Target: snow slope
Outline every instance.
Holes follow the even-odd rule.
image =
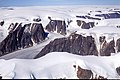
[[[116,41],[120,36],[120,29],[115,27],[120,25],[120,20],[119,18],[115,19],[106,19],[100,20],[86,19],[76,18],[76,16],[87,15],[88,15],[89,12],[91,17],[92,16],[95,17],[95,14],[112,13],[110,10],[119,9],[119,6],[96,6],[82,5],[80,6],[41,6],[17,7],[1,7],[0,10],[0,21],[3,20],[5,21],[5,24],[2,26],[0,26],[0,43],[8,34],[8,28],[11,23],[17,23],[15,22],[21,23],[22,21],[23,25],[27,23],[34,23],[33,19],[37,17],[40,17],[42,21],[41,22],[44,28],[48,23],[49,21],[48,16],[52,17],[52,19],[57,19],[64,20],[67,22],[68,20],[72,20],[72,21],[67,29],[67,34],[66,36],[62,36],[56,33],[49,33],[49,39],[45,41],[41,45],[41,43],[38,45],[34,45],[33,47],[25,49],[18,51],[16,51],[10,54],[6,55],[0,58],[3,59],[19,58],[23,58],[27,59],[30,58],[30,59],[37,55],[42,48],[52,40],[56,39],[54,38],[66,37],[70,34],[74,32],[75,31],[77,31],[78,34],[82,34],[83,36],[92,35],[95,39],[98,48],[99,50],[99,36],[104,35],[107,37],[107,41],[111,41],[111,39],[115,38]],[[82,20],[86,22],[92,22],[99,23],[95,25],[96,26],[88,30],[81,29],[81,28],[77,26],[76,20]],[[101,13],[99,12],[96,11],[101,11]]]
[[[24,78],[28,79],[39,78],[67,78],[77,78],[75,69],[73,68],[73,64],[74,64],[78,65],[84,69],[89,69],[95,74],[93,75],[97,74],[105,77],[106,78],[120,78],[117,73],[115,69],[120,66],[120,62],[119,57],[120,57],[120,53],[115,53],[117,54],[108,57],[94,56],[82,56],[71,54],[64,52],[56,52],[50,53],[38,59],[33,59],[40,51],[46,45],[52,40],[56,38],[67,37],[67,36],[77,30],[77,34],[82,34],[83,36],[92,35],[95,39],[97,47],[97,49],[100,49],[99,36],[103,36],[102,35],[106,36],[108,42],[112,40],[114,38],[116,41],[120,36],[120,28],[116,28],[116,26],[120,26],[120,19],[104,19],[100,20],[84,19],[76,18],[76,16],[85,15],[91,14],[91,16],[95,17],[95,14],[101,13],[97,12],[98,10],[102,11],[101,14],[104,13],[111,13],[110,10],[114,10],[115,8],[119,8],[120,6],[90,6],[85,6],[46,6],[22,7],[12,7],[0,8],[0,21],[4,19],[5,23],[3,26],[0,26],[0,43],[8,34],[8,28],[11,23],[15,23],[17,22],[25,24],[28,23],[34,23],[33,18],[40,17],[42,21],[40,22],[42,23],[44,28],[48,23],[49,21],[48,16],[52,16],[52,19],[65,20],[67,23],[67,20],[71,20],[74,22],[71,22],[71,23],[67,29],[67,35],[63,36],[57,33],[49,33],[48,38],[43,42],[39,44],[29,48],[19,50],[9,54],[0,57],[0,73],[3,78],[13,79],[20,79]],[[81,29],[81,28],[77,26],[76,20],[82,20],[86,22],[96,22],[95,27],[92,28],[88,30],[84,29]]]
[[[1,59],[0,62],[0,73],[3,78],[12,79],[22,79],[22,78],[26,79],[30,79],[34,78],[38,79],[38,78],[42,79],[43,78],[48,79],[65,78],[69,79],[70,78],[77,79],[76,72],[74,68],[73,67],[74,63],[75,65],[79,65],[81,68],[90,70],[95,74],[97,74],[105,77],[106,78],[111,79],[120,78],[117,73],[115,69],[120,66],[119,62],[120,64],[119,56],[120,58],[120,53],[117,54],[109,57],[105,57],[89,56],[80,56],[64,52],[52,52],[38,59],[15,59],[5,60]]]
[[[65,37],[61,35],[56,33],[51,33],[47,36],[50,38],[46,38],[46,40],[39,44],[35,44],[35,45],[29,48],[22,49],[11,53],[0,57],[0,59],[8,59],[6,60],[14,58],[25,59],[33,59],[44,47],[46,45],[51,41],[55,39],[56,38],[58,38]]]

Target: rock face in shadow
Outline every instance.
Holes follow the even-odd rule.
[[[119,18],[120,18],[120,15],[118,10],[117,12],[105,14],[100,14],[94,15],[100,17],[104,17],[106,19]]]
[[[99,53],[100,55],[101,56],[109,56],[112,54],[110,53],[115,53],[115,43],[114,39],[109,42],[106,41],[106,37],[105,36],[101,36],[99,39],[100,45],[100,50],[98,51],[99,50],[95,47],[97,46],[93,37],[91,36],[84,37],[81,35],[77,34],[73,33],[75,34],[71,34],[69,37],[65,38],[61,38],[55,39],[56,40],[50,42],[49,44],[45,46],[35,58],[38,58],[43,56],[47,54],[47,53],[54,52],[66,52],[79,55],[84,55],[82,56],[89,55],[94,55],[98,56],[98,52],[101,52]],[[120,48],[120,39],[118,39],[117,42],[117,49],[118,47],[117,51],[119,52]]]
[[[78,65],[77,76],[79,79],[90,79],[93,75],[93,74],[91,70],[83,69],[79,66]]]
[[[105,36],[101,36],[103,37],[100,37],[100,46],[101,44],[100,51],[100,55],[103,56],[110,56],[112,54],[110,53],[115,53],[115,48],[114,50],[115,44],[114,40],[113,40],[108,43],[107,42],[105,39]]]
[[[120,77],[120,67],[118,67],[117,66],[116,71]]]
[[[81,68],[79,65],[73,65],[74,69],[75,67],[75,71],[76,73],[78,78],[81,79],[108,79],[104,77],[99,75],[100,74],[92,74],[94,73],[90,70]]]
[[[84,37],[81,35],[77,34],[74,34],[70,35],[70,36],[66,38],[62,38],[56,39],[53,41],[52,41],[41,50],[41,52],[34,58],[38,58],[43,56],[50,52],[67,52],[79,55],[96,55],[97,57],[98,53],[95,43],[94,38],[91,36]]]
[[[38,18],[34,18],[33,21],[38,22],[42,21],[41,20],[39,17]]]
[[[66,29],[67,25],[66,25],[65,21],[59,20],[50,20],[50,21],[46,27],[46,30],[50,32],[58,31],[56,32],[59,33],[63,35],[66,35]]]
[[[0,24],[0,26],[3,26],[5,22],[3,21],[1,21]]]
[[[115,41],[113,37],[113,40],[109,41],[111,42],[107,42],[105,38],[107,38],[105,36],[101,36],[99,39],[101,47],[100,48],[100,55],[103,56],[110,56],[112,54],[110,53],[120,52],[120,38],[118,39],[117,40],[115,45]],[[116,48],[116,52],[115,50]]]
[[[47,36],[42,25],[42,24],[33,23],[31,29],[31,35],[34,42],[37,43],[42,42]]]
[[[120,52],[120,38],[119,38],[116,43],[117,51],[118,52]]]
[[[98,20],[102,20],[99,18],[88,16],[89,15],[91,14],[89,12],[88,15],[82,16],[75,16],[78,18],[89,19]]]
[[[8,29],[9,30],[9,34],[0,44],[0,56],[4,55],[17,50],[21,48],[26,48],[32,46],[33,46],[33,42],[35,43],[39,43],[43,41],[47,36],[47,34],[45,32],[41,23],[32,23],[26,24],[23,26],[22,27],[22,23],[11,23]]]
[[[83,29],[87,29],[91,28],[95,26],[94,23],[95,22],[90,22],[86,23],[85,21],[77,20],[76,23],[77,21],[77,25]]]

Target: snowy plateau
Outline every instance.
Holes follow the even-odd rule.
[[[2,79],[120,79],[120,6],[111,5],[113,6],[105,5],[82,5],[80,6],[39,6],[17,7],[0,7],[0,75]]]

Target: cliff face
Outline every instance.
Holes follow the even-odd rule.
[[[120,12],[118,11],[113,11],[113,13],[103,14],[97,14],[94,16],[103,17],[106,19],[116,18],[120,18],[120,13],[119,15]]]
[[[120,74],[120,67],[117,67],[116,70],[118,74],[119,76]]]
[[[66,35],[66,29],[67,25],[66,25],[65,21],[59,20],[49,20],[51,21],[47,24],[46,29],[47,31],[52,32],[57,31],[57,33],[59,33],[63,35]]]
[[[100,36],[99,38],[100,48],[99,52],[98,49],[95,47],[99,46],[95,43],[95,38],[91,36],[84,37],[84,36],[75,33],[73,34],[72,34],[68,37],[56,39],[53,41],[52,41],[42,49],[40,53],[34,58],[37,58],[43,56],[48,53],[51,52],[67,52],[79,55],[94,55],[98,56],[99,53],[101,57],[102,56],[109,56],[112,54],[110,53],[115,53],[115,49],[115,47],[117,51],[116,52],[120,52],[120,39],[118,39],[115,43],[114,39],[109,42],[106,41],[106,37],[104,36]],[[23,48],[31,47],[35,43],[37,44],[42,42],[47,37],[48,33],[45,32],[43,27],[41,23],[30,23],[22,25],[22,23],[11,23],[8,29],[9,30],[9,34],[0,44],[0,56],[7,54],[20,49]],[[56,32],[59,33],[63,35],[66,35],[66,26],[65,21],[59,20],[51,20],[46,27],[46,31],[47,30],[50,32],[58,31]],[[116,42],[116,46],[115,44]]]
[[[17,50],[21,48],[25,48],[28,47],[33,46],[33,43],[39,43],[44,40],[47,36],[47,34],[45,32],[41,23],[32,23],[26,24],[23,26],[22,27],[22,23],[11,23],[8,29],[9,30],[9,34],[0,44],[0,56],[4,55]]]
[[[99,38],[100,42],[100,55],[103,56],[110,56],[112,54],[110,53],[115,53],[115,41],[113,40],[108,43],[105,39],[107,37],[103,36]]]
[[[83,29],[89,29],[94,27],[95,25],[95,23],[94,22],[90,22],[86,23],[87,22],[80,20],[75,21],[77,22],[77,25]]]
[[[120,52],[120,38],[119,38],[116,43],[117,51],[118,52]]]
[[[3,26],[4,25],[4,21],[1,21],[0,24],[0,26]]]
[[[110,53],[120,52],[120,39],[118,39],[115,43],[114,39],[109,42],[106,41],[106,37],[104,36],[100,36],[99,39],[100,46],[100,50],[99,51],[96,47],[98,46],[95,41],[95,37],[89,36],[85,37],[81,35],[77,34],[73,33],[75,34],[72,34],[68,37],[56,39],[53,41],[52,41],[42,49],[40,53],[34,58],[37,58],[43,56],[48,53],[51,52],[67,52],[79,55],[94,55],[98,56],[99,53],[101,57],[102,56],[109,56],[112,54]],[[42,42],[43,41],[44,41],[48,34],[48,33],[45,32],[43,27],[41,23],[37,23],[38,22],[41,20],[36,21],[35,19],[36,23],[33,23],[24,24],[24,25],[21,23],[11,23],[8,29],[9,30],[9,34],[0,44],[0,56],[7,54],[20,49],[23,48],[31,47],[35,43],[37,44]],[[60,34],[65,36],[67,33],[67,32],[66,28],[68,27],[67,23],[63,20],[52,20],[50,17],[50,22],[46,25],[45,29],[49,32],[55,32],[60,33]],[[94,22],[90,22],[86,23],[85,21],[77,20],[76,21],[78,26],[82,28],[83,29],[87,29],[95,27]],[[2,22],[2,25],[4,25],[4,22]],[[114,50],[116,49],[117,51]],[[115,44],[116,42],[116,46]]]
[[[80,55],[96,55],[97,57],[98,53],[95,43],[94,38],[91,36],[84,37],[81,35],[77,34],[73,34],[68,37],[66,38],[55,39],[54,41],[52,41],[42,49],[40,53],[34,58],[37,58],[43,56],[48,53],[51,52],[67,52]]]
[[[89,36],[85,37],[81,35],[77,34],[74,34],[70,35],[70,36],[66,38],[62,38],[56,39],[55,40],[50,42],[49,44],[45,46],[35,58],[38,58],[43,56],[47,54],[47,53],[54,52],[67,52],[79,55],[84,55],[82,56],[89,55],[94,55],[98,56],[99,53],[101,57],[102,56],[109,56],[112,54],[110,53],[115,53],[115,47],[117,47],[117,52],[120,52],[120,44],[119,46],[120,42],[120,39],[117,40],[117,45],[115,45],[115,43],[114,39],[109,42],[106,41],[105,36],[99,37],[100,46],[101,46],[99,50],[99,52],[97,48],[95,48],[99,45],[96,45],[95,40],[92,36]]]

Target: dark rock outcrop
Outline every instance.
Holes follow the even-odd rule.
[[[84,16],[76,16],[77,18],[81,18],[86,19],[86,17]]]
[[[26,26],[24,25],[22,28],[22,23],[20,23],[16,30],[17,30],[17,39],[18,37],[17,44],[18,48],[21,48],[22,47],[21,40]]]
[[[117,66],[116,71],[120,77],[120,67],[118,67]]]
[[[109,56],[112,54],[110,53],[115,53],[115,44],[114,39],[108,43],[106,40],[106,37],[105,36],[101,36],[99,39],[100,44],[101,48],[100,46],[100,51],[97,50],[96,46],[97,46],[93,37],[91,36],[83,37],[82,35],[76,34],[75,34],[76,33],[72,34],[68,37],[66,38],[62,38],[56,39],[53,41],[52,41],[41,50],[41,52],[34,58],[38,58],[43,56],[47,54],[47,53],[54,52],[66,52],[75,54],[80,55],[84,55],[82,56],[89,55],[96,55],[97,57],[98,53],[99,51],[100,53],[100,55],[103,56]],[[120,48],[119,46],[118,39],[117,43],[118,43],[117,45],[119,49],[118,48],[118,52]]]
[[[8,40],[6,44],[6,51],[7,53],[12,52],[18,49],[17,44],[17,31],[13,31],[12,33],[11,31],[7,37],[8,37]]]
[[[25,28],[22,34],[22,36],[20,40],[22,41],[20,41],[21,43],[21,47],[24,48],[28,47],[33,46],[33,42],[32,42],[31,38],[30,25],[32,24],[25,24],[24,26]]]
[[[120,26],[115,26],[118,28],[120,28]]]
[[[91,14],[89,12],[88,15],[82,16],[75,16],[78,18],[89,19],[98,20],[102,20],[99,18],[97,18],[89,16],[87,16]]]
[[[81,68],[79,65],[73,65],[73,67],[74,67],[78,78],[81,79],[108,79],[102,76],[97,74],[93,75],[93,72],[90,70]]]
[[[2,75],[0,73],[0,79],[2,79]]]
[[[89,16],[84,16],[88,19],[98,20],[102,20],[99,18],[97,18]]]
[[[45,55],[50,52],[67,52],[79,55],[98,55],[97,49],[95,43],[94,38],[91,36],[84,37],[81,35],[77,34],[74,34],[70,35],[70,36],[66,38],[62,38],[56,39],[53,41],[52,41],[41,50],[41,52],[34,58],[38,58]]]
[[[119,38],[116,43],[117,51],[118,52],[120,52],[120,38]]]
[[[42,25],[43,24],[33,23],[31,29],[31,35],[32,37],[34,42],[37,43],[38,43],[44,40],[46,37],[47,36]]]
[[[85,21],[77,20],[77,25],[83,29],[87,29],[92,28],[95,26],[94,23],[95,22],[90,22],[86,23]]]
[[[11,23],[8,29],[10,34],[11,33],[12,33],[18,25],[20,23],[14,23],[16,24],[12,23]]]
[[[38,22],[42,21],[41,20],[39,17],[38,18],[34,18],[33,21]]]
[[[21,22],[20,24],[18,23],[11,23],[9,29],[8,27],[9,33],[9,34],[0,44],[0,56],[4,55],[11,52],[15,51],[21,48],[26,48],[32,46],[33,46],[33,42],[34,40],[34,43],[39,43],[44,40],[46,40],[44,39],[48,36],[47,35],[45,32],[43,27],[41,23],[35,23],[31,24],[33,23],[25,24],[23,27]],[[33,41],[31,40],[33,39]]]
[[[98,11],[100,10],[96,11],[95,12],[103,13],[101,12],[103,11]]]
[[[74,65],[72,66],[76,69],[77,67],[77,77],[80,79],[91,79],[93,76],[93,74],[91,70],[83,69],[79,66]]]
[[[2,55],[6,53],[6,47],[7,45],[6,44],[9,38],[10,37],[6,37],[0,44],[0,55]]]
[[[112,54],[110,53],[115,53],[115,48],[114,50],[115,44],[114,40],[113,40],[108,43],[107,42],[105,39],[105,36],[101,36],[103,37],[100,37],[100,41],[99,39],[101,47],[100,48],[100,55],[103,56],[110,56]]]
[[[120,18],[120,16],[119,12],[114,12],[114,13],[102,14],[97,14],[94,16],[103,17],[106,19],[116,18]]]
[[[0,24],[0,26],[3,26],[5,22],[3,21],[1,21]]]
[[[66,35],[66,29],[67,25],[66,25],[65,21],[59,20],[51,20],[51,19],[50,17],[50,21],[46,27],[46,31],[47,30],[50,32],[58,31],[56,32],[59,33],[63,35]]]
[[[99,41],[101,45],[104,41],[106,41],[105,38],[107,37],[103,36],[100,36]]]

